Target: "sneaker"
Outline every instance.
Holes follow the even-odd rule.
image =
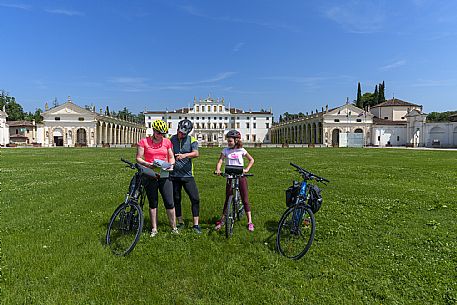
[[[216,222],[215,230],[218,231],[221,229],[224,224],[225,223],[221,220],[220,220]]]
[[[201,229],[199,225],[194,225],[192,228],[192,229],[196,234],[200,234],[202,233]]]
[[[178,235],[179,233],[179,231],[177,227],[176,227],[172,229],[171,232],[173,235]]]
[[[247,227],[250,232],[253,232],[254,230],[254,224],[253,223],[249,223]]]
[[[178,229],[183,229],[185,227],[185,223],[178,223],[177,226]]]
[[[158,231],[154,229],[152,231],[151,229],[150,237],[155,237],[158,233]]]

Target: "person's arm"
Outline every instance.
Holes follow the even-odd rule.
[[[136,159],[137,163],[138,163],[144,166],[152,168],[154,167],[153,164],[148,162],[144,160],[144,147],[140,146],[137,147],[137,152]]]
[[[244,169],[243,170],[244,173],[248,173],[250,169],[254,163],[254,159],[247,151],[245,155],[245,156],[248,160],[249,162],[246,168]]]
[[[191,141],[193,141],[191,144],[191,152],[187,153],[176,154],[175,156],[177,160],[180,160],[186,158],[195,158],[199,157],[198,147],[198,143],[195,138],[193,138],[192,136]]]
[[[225,160],[225,155],[222,153],[221,153],[218,161],[216,167],[215,173],[218,175],[222,174],[221,173],[221,168],[224,158]]]
[[[177,160],[181,160],[185,158],[196,158],[200,155],[199,154],[198,150],[193,150],[192,152],[188,153],[176,154],[176,158]]]
[[[169,162],[172,166],[173,167],[175,163],[174,153],[172,149],[173,148],[168,148],[168,158]]]

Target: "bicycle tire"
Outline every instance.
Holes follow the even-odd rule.
[[[110,219],[106,235],[106,243],[114,254],[120,256],[124,256],[129,254],[133,250],[140,238],[144,220],[142,210],[137,204],[131,203],[123,203],[117,207]]]
[[[307,253],[311,246],[315,235],[315,218],[313,213],[309,207],[304,205],[296,205],[287,209],[282,216],[279,222],[276,241],[276,247],[280,254],[291,259],[297,260],[303,257]]]
[[[233,234],[233,229],[235,218],[233,199],[233,195],[229,195],[228,201],[225,213],[225,232],[226,238],[230,238]]]

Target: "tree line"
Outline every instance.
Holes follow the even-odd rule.
[[[426,118],[427,122],[446,122],[450,121],[450,116],[455,115],[457,115],[457,111],[447,111],[445,112],[432,112],[428,114]]]
[[[354,103],[357,107],[364,109],[367,109],[369,105],[371,107],[377,105],[386,101],[385,96],[385,85],[384,81],[375,86],[375,89],[373,93],[369,92],[367,92],[362,95],[361,90],[361,85],[358,81],[357,98]]]
[[[30,121],[34,120],[38,123],[43,121],[41,115],[42,111],[40,108],[36,109],[34,113],[30,112],[25,112],[20,104],[16,102],[15,98],[8,95],[8,93],[1,89],[0,94],[0,108],[2,111],[5,107],[5,111],[8,115],[7,120],[10,121],[14,121],[25,120]]]
[[[10,96],[6,91],[0,89],[0,111],[4,108],[8,116],[7,119],[9,121],[18,121],[22,120],[31,121],[35,120],[36,123],[40,123],[43,121],[43,117],[40,115],[44,112],[41,108],[37,108],[34,112],[25,112],[20,104],[16,101],[15,97]],[[100,113],[104,115],[142,124],[144,123],[144,113],[134,114],[129,111],[127,107],[119,111],[110,111],[107,105],[103,114],[100,108]],[[86,105],[83,107],[87,110],[95,112],[95,109],[93,105]],[[52,106],[56,107],[60,105],[56,97],[52,102]]]

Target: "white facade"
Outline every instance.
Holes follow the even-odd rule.
[[[192,135],[197,138],[200,143],[204,145],[221,145],[225,140],[225,135],[229,130],[234,129],[238,130],[242,135],[242,139],[244,143],[271,143],[271,137],[269,133],[273,120],[273,113],[270,111],[244,111],[240,109],[227,107],[225,105],[224,99],[219,99],[205,98],[207,99],[194,100],[193,106],[172,111],[153,111],[145,112],[145,125],[147,128],[147,134],[152,134],[152,122],[157,119],[161,119],[168,123],[169,131],[169,135],[176,134],[179,121],[186,119],[190,120],[194,124],[194,129]]]
[[[0,146],[6,146],[9,142],[9,127],[6,120],[7,118],[8,117],[6,111],[5,113],[5,108],[4,106],[3,110],[4,111],[0,110]]]
[[[141,138],[145,136],[145,129],[143,125],[123,120],[98,113],[80,107],[72,103],[70,99],[64,104],[48,110],[42,113],[43,121],[39,126],[37,132],[38,143],[45,147],[62,146],[70,147],[77,146],[97,147],[98,146],[119,146],[121,147],[138,143]]]
[[[393,98],[375,106],[370,109],[370,112],[376,117],[380,119],[398,122],[407,122],[406,115],[413,110],[422,111],[422,106],[414,104],[397,99]]]
[[[407,133],[407,146],[420,147],[457,147],[457,122],[426,122],[426,115],[419,111],[413,111],[407,115],[408,124]]]
[[[355,137],[351,134],[361,134],[361,143],[355,146],[362,146],[371,145],[371,127],[373,123],[373,115],[349,103],[331,110],[323,114],[323,121],[324,143],[328,146],[346,146],[348,145],[340,142],[340,135],[345,133],[345,141]]]
[[[372,128],[372,133],[373,139],[372,137],[371,143],[375,146],[385,147],[386,146],[405,146],[407,142],[407,137],[406,135],[407,131],[406,124],[401,125],[374,125]]]

